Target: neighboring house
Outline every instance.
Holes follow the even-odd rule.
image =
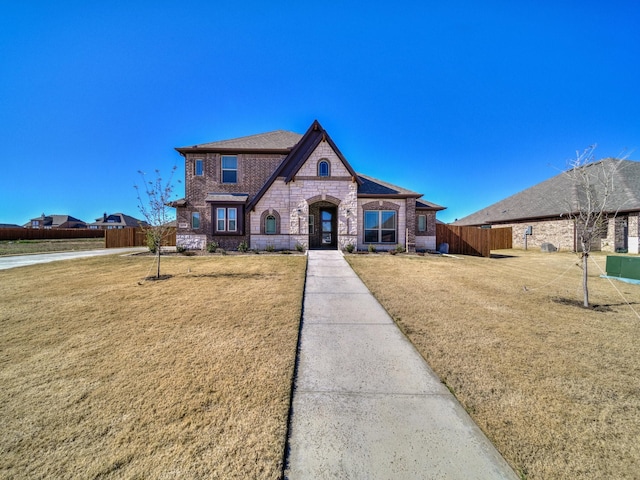
[[[23,228],[23,226],[15,224],[10,224],[0,223],[0,228],[12,228],[10,229],[19,228]]]
[[[563,173],[483,209],[455,222],[453,225],[513,227],[513,246],[524,245],[526,232],[527,247],[540,247],[542,243],[550,243],[561,249],[577,251],[581,248],[577,237],[577,227],[570,215],[580,189],[568,174]],[[598,189],[600,184],[595,178],[599,171],[613,171],[612,182],[613,188],[607,202],[607,212],[609,216],[607,233],[592,246],[593,250],[612,251],[627,251],[631,253],[638,253],[640,232],[639,218],[640,210],[640,162],[626,160],[607,159],[591,164],[587,167],[593,178],[591,184]]]
[[[217,242],[226,249],[235,249],[243,241],[251,248],[294,249],[298,244],[311,249],[342,249],[351,244],[365,250],[370,244],[381,250],[395,249],[399,244],[411,251],[418,249],[435,249],[436,212],[445,208],[427,201],[417,200],[423,195],[355,172],[328,134],[316,120],[304,135],[283,130],[175,149],[185,158],[185,197],[173,203],[177,211],[177,244],[192,249],[204,249],[209,242]]]
[[[89,229],[121,229],[129,227],[134,228],[147,225],[147,222],[143,221],[122,213],[113,213],[108,215],[105,212],[102,217],[96,219],[96,221],[89,224]]]
[[[83,221],[68,215],[46,215],[43,213],[40,217],[34,218],[24,225],[25,228],[42,229],[46,229],[59,228],[63,229],[76,228],[87,228],[87,224]]]

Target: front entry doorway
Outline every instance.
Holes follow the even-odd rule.
[[[337,249],[337,207],[328,202],[319,202],[310,206],[310,225],[312,221],[314,226],[310,228],[309,240],[311,249]]]

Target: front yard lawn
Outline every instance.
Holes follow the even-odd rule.
[[[109,256],[0,271],[0,365],[0,416],[3,425],[0,440],[0,478],[277,478],[281,472],[304,281],[306,257],[297,256],[163,257],[162,273],[171,277],[160,281],[142,281],[153,267],[153,256]]]
[[[640,306],[640,286],[599,278],[600,271],[594,263],[590,267],[591,300],[598,308],[588,310],[581,308],[581,269],[576,265],[578,256],[568,253],[546,253],[502,250],[503,258],[365,255],[346,256],[349,262],[425,358],[523,479],[550,479],[637,478],[640,470]],[[604,269],[605,255],[592,255],[593,259]]]

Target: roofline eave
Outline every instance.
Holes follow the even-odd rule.
[[[476,222],[468,224],[469,226],[482,225],[489,225],[498,223],[502,224],[509,223],[520,223],[528,221],[536,221],[553,220],[568,219],[570,220],[580,213],[578,212],[565,212],[561,213],[551,214],[538,216],[520,217],[501,219],[489,219],[482,222]],[[605,212],[609,215],[615,214],[616,216],[623,214],[634,213],[640,211],[640,208],[629,209]]]
[[[288,154],[291,150],[291,148],[281,149],[283,148],[218,148],[196,147],[179,147],[174,149],[184,156],[189,153],[209,153],[232,154],[245,154],[250,153],[273,154]]]
[[[439,206],[426,206],[420,207],[416,206],[416,211],[420,210],[435,211],[441,211],[447,209],[447,207]]]
[[[423,196],[421,194],[400,194],[402,193],[394,194],[378,194],[366,193],[362,194],[358,193],[356,198],[387,198],[404,199],[413,198],[417,199]]]

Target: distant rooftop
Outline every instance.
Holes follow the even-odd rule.
[[[571,177],[564,172],[549,179],[478,211],[455,222],[456,225],[478,225],[528,219],[555,217],[569,214],[575,211],[580,190]],[[608,212],[620,212],[640,210],[640,162],[627,160],[605,159],[591,164],[587,167],[592,177],[591,182],[592,186],[597,188],[599,184],[597,178],[600,171],[598,166],[602,166],[613,173],[613,189],[608,199]]]

